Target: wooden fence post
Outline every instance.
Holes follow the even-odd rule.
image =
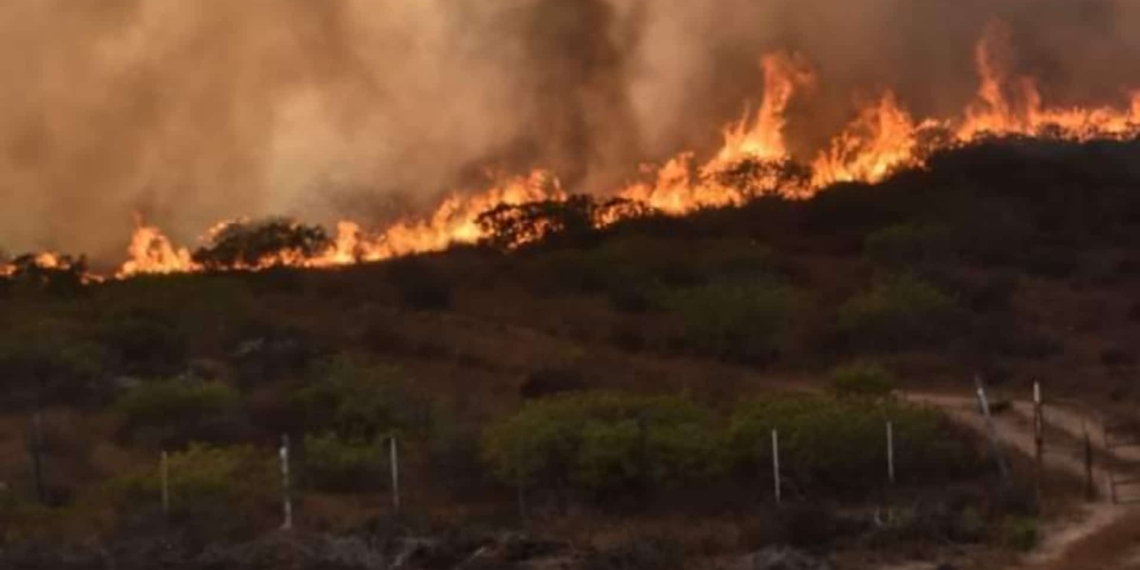
[[[400,497],[399,478],[398,455],[398,447],[396,435],[392,435],[389,440],[389,447],[391,470],[391,478],[392,496],[394,512],[398,514],[400,510]]]
[[[162,507],[164,516],[169,518],[170,510],[169,477],[168,454],[164,449],[161,453],[160,462],[161,491]]]
[[[283,530],[291,530],[293,526],[293,515],[291,489],[290,474],[290,453],[291,449],[290,440],[288,434],[282,434],[282,444],[279,451],[281,464],[283,499]]]
[[[1035,487],[1038,510],[1041,511],[1043,500],[1044,456],[1044,447],[1045,427],[1043,411],[1043,402],[1041,386],[1039,381],[1034,381],[1033,388],[1034,422],[1035,438],[1035,455],[1036,483]]]
[[[886,424],[887,447],[888,479],[890,485],[894,486],[896,482],[894,446],[894,442],[893,423],[889,421]]]
[[[771,435],[772,439],[772,451],[775,499],[778,506],[782,500],[781,487],[780,465],[779,454],[779,444],[778,431],[774,428]]]
[[[1094,452],[1086,420],[1082,415],[1082,429],[1084,438],[1085,456],[1086,499],[1091,502],[1095,500],[1096,496],[1096,491],[1094,477]],[[1117,503],[1116,489],[1114,484],[1110,484],[1110,491],[1113,504]]]
[[[32,462],[33,480],[38,502],[45,505],[48,499],[43,466],[43,416],[38,395],[32,421],[32,430],[30,448]]]

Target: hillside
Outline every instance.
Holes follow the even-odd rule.
[[[709,441],[746,437],[749,400],[782,402],[788,391],[828,392],[842,372],[914,391],[968,393],[975,373],[1004,393],[1022,393],[1037,379],[1053,393],[1106,409],[1131,410],[1140,398],[1135,386],[1140,323],[1140,142],[1075,143],[1010,139],[956,149],[932,157],[925,169],[899,173],[879,184],[838,184],[805,201],[763,196],[739,208],[708,210],[678,218],[646,213],[599,230],[573,223],[575,201],[507,214],[488,243],[411,258],[326,270],[277,269],[148,277],[84,285],[69,271],[30,267],[0,282],[0,422],[0,480],[9,484],[0,524],[8,543],[135,536],[155,531],[154,465],[163,449],[185,470],[216,463],[219,474],[186,487],[187,496],[228,497],[218,505],[194,500],[174,526],[202,541],[258,534],[277,524],[276,487],[253,476],[286,432],[304,463],[298,522],[308,530],[344,532],[391,514],[381,440],[394,433],[405,443],[403,514],[412,528],[509,528],[518,524],[518,494],[542,532],[606,549],[621,537],[683,537],[684,557],[706,558],[740,553],[800,532],[791,521],[779,532],[755,528],[754,512],[770,501],[771,482],[754,483],[755,456],[736,461]],[[991,529],[1007,529],[1025,514],[991,504],[988,465],[976,442],[935,418],[885,402],[823,398],[847,428],[884,409],[915,426],[913,450],[951,446],[916,460],[899,494],[912,498],[958,486]],[[790,474],[796,504],[864,509],[876,502],[882,466],[839,461]],[[613,422],[587,467],[537,468],[511,439],[559,427],[576,413]],[[31,505],[38,494],[28,461],[29,416],[44,409],[44,511]],[[654,437],[660,420],[662,457],[642,459],[622,442]],[[667,457],[671,452],[724,464],[714,475]],[[268,494],[264,497],[222,484],[237,472]],[[926,530],[883,540],[892,545],[934,542]],[[1006,552],[1009,540],[968,537],[960,542]],[[866,550],[854,532],[833,531],[846,549]],[[518,232],[545,238],[513,248]],[[667,429],[675,421],[694,430],[678,436]],[[841,447],[808,456],[846,457]],[[832,545],[828,536],[803,540]]]

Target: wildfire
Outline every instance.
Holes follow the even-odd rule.
[[[765,82],[765,95],[753,121],[747,114],[737,123],[726,128],[724,132],[725,143],[713,164],[729,164],[745,158],[764,160],[778,160],[786,158],[788,154],[783,134],[787,123],[787,109],[793,97],[799,89],[813,85],[816,79],[802,56],[781,53],[767,56],[762,60]]]
[[[790,154],[785,138],[789,109],[796,98],[816,86],[816,78],[803,56],[786,53],[769,54],[761,63],[766,89],[758,109],[723,129],[723,146],[702,164],[695,152],[683,152],[658,166],[643,166],[643,179],[611,192],[611,196],[635,203],[631,208],[599,209],[595,224],[602,227],[649,209],[669,215],[682,215],[702,208],[738,206],[755,197],[769,194],[802,199],[829,185],[840,182],[878,182],[903,169],[921,168],[931,153],[990,137],[1029,136],[1082,141],[1098,138],[1123,139],[1140,135],[1140,91],[1132,92],[1128,107],[1063,108],[1047,107],[1033,78],[1012,76],[1001,55],[1007,51],[1008,34],[1002,26],[992,26],[978,44],[974,53],[980,81],[975,98],[957,118],[915,118],[891,90],[858,109],[849,125],[812,159],[802,163]],[[335,235],[323,240],[315,251],[303,246],[285,246],[271,255],[231,261],[220,268],[256,270],[272,266],[334,267],[444,249],[456,243],[474,243],[487,236],[478,222],[480,215],[497,207],[545,201],[564,201],[571,198],[551,172],[537,169],[528,175],[504,179],[481,193],[450,193],[427,217],[403,219],[374,232],[348,220],[337,223]],[[128,249],[128,259],[115,274],[116,279],[143,274],[185,273],[219,268],[198,261],[190,249],[175,245],[159,228],[138,221]],[[47,253],[0,263],[0,278],[17,274],[21,263],[47,269],[70,267],[71,259]],[[223,222],[201,239],[210,244],[241,228],[241,222]]]
[[[819,188],[838,182],[864,181],[879,182],[898,169],[920,166],[918,133],[923,130],[937,128],[939,123],[930,119],[918,125],[908,112],[901,108],[894,93],[887,91],[878,104],[863,109],[856,120],[842,133],[833,140],[830,147],[814,161],[812,187]]]
[[[289,266],[319,268],[382,260],[403,255],[440,250],[457,243],[473,243],[483,235],[476,222],[480,214],[500,205],[514,205],[545,200],[564,200],[568,196],[550,173],[536,170],[528,176],[511,178],[498,186],[479,194],[453,194],[445,199],[428,219],[399,221],[377,234],[366,233],[356,222],[342,221],[337,224],[337,234],[323,251],[311,252],[296,248],[284,248],[253,263],[241,261],[228,264],[226,269],[245,270],[258,270],[276,266]],[[139,222],[136,227],[129,250],[130,259],[117,271],[116,278],[126,278],[143,274],[167,274],[200,271],[208,267],[194,260],[189,249],[175,246],[158,228]],[[231,228],[241,227],[243,220],[219,223],[202,238],[203,242],[217,241]]]

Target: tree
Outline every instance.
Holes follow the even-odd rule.
[[[646,215],[652,210],[640,203],[622,199],[614,199],[602,202],[588,196],[576,195],[564,200],[550,200],[514,205],[502,204],[480,215],[476,222],[485,237],[484,242],[492,247],[505,251],[515,249],[523,245],[543,241],[555,241],[574,244],[581,243],[594,233],[598,227],[617,220]]]
[[[751,158],[732,163],[710,174],[711,178],[720,185],[738,190],[748,199],[776,195],[793,195],[807,187],[810,182],[812,173],[811,169],[790,159],[780,160],[763,160]]]
[[[484,457],[502,481],[520,485],[538,485],[563,493],[574,490],[600,496],[631,491],[636,494],[689,480],[706,479],[721,473],[724,467],[720,434],[710,411],[691,401],[677,397],[646,397],[592,393],[533,400],[517,413],[491,427],[484,435]]]
[[[0,277],[7,275],[17,291],[45,292],[57,295],[72,295],[78,292],[86,282],[88,276],[86,258],[82,256],[76,257],[68,255],[46,254],[29,254],[19,255],[7,263],[0,257]]]
[[[257,222],[234,222],[226,224],[212,235],[208,244],[194,252],[192,260],[211,270],[244,269],[303,264],[329,250],[334,243],[322,227],[305,225],[281,217]]]

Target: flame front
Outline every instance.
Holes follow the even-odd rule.
[[[808,198],[820,189],[838,182],[878,182],[903,169],[921,168],[932,153],[993,137],[1026,136],[1082,141],[1099,138],[1123,140],[1140,134],[1140,91],[1131,92],[1128,107],[1059,108],[1046,106],[1035,80],[1010,74],[1001,55],[1008,49],[1008,31],[998,24],[990,28],[976,47],[975,56],[980,82],[974,99],[957,118],[915,118],[891,90],[855,110],[852,121],[810,160],[798,163],[786,144],[789,109],[803,93],[812,91],[818,81],[802,55],[778,52],[761,59],[766,91],[756,111],[723,128],[723,146],[702,163],[695,152],[685,151],[657,166],[643,166],[643,179],[609,193],[668,215],[682,215],[703,208],[738,206],[759,195],[773,194],[791,198]],[[528,175],[506,179],[479,193],[453,192],[445,197],[429,216],[402,219],[373,232],[352,221],[340,221],[327,249],[316,253],[287,250],[262,260],[252,267],[240,265],[231,268],[255,270],[270,266],[331,267],[441,250],[458,243],[474,243],[485,237],[478,216],[500,205],[510,206],[539,201],[563,201],[569,198],[552,172],[536,170]],[[175,245],[156,227],[139,222],[128,249],[129,260],[115,273],[118,279],[145,274],[185,273],[205,270],[187,248]],[[634,213],[636,209],[608,211],[594,223],[606,226]],[[56,267],[60,260],[49,253],[35,260],[42,267]],[[0,262],[0,276],[10,276],[18,270],[12,263]],[[206,239],[229,226],[228,222],[216,226]]]

